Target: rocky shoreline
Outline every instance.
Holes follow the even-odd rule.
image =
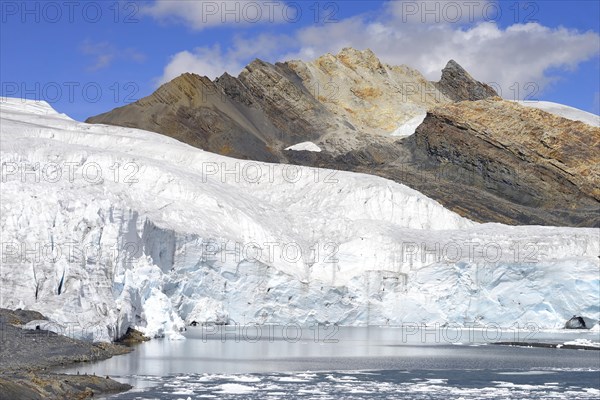
[[[25,330],[20,326],[34,320],[45,319],[41,314],[32,311],[0,309],[0,400],[29,399],[84,399],[91,398],[98,394],[106,394],[122,392],[131,389],[130,385],[120,383],[110,378],[91,375],[72,375],[53,372],[56,368],[82,362],[94,362],[130,352],[132,348],[120,344],[84,342],[44,330]]]

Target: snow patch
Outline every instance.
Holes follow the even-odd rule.
[[[65,334],[65,327],[59,324],[57,324],[47,320],[32,320],[22,326],[22,329],[29,330],[43,330],[55,333],[61,334]]]
[[[576,121],[580,121],[592,126],[600,127],[600,116],[572,107],[557,103],[545,101],[516,101],[521,105],[539,109],[561,117]]]
[[[415,133],[416,129],[420,126],[426,117],[427,113],[424,111],[419,114],[400,124],[400,125],[395,131],[391,133],[391,136],[395,136],[404,137],[409,136]]]
[[[300,151],[321,152],[321,148],[312,142],[308,141],[309,142],[302,142],[289,147],[285,148],[285,150]]]

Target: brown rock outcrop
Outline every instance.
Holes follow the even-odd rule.
[[[442,75],[440,81],[435,83],[435,86],[445,95],[453,101],[463,101],[467,100],[471,101],[482,100],[491,97],[498,96],[497,92],[491,87],[474,79],[466,70],[453,60],[450,60],[442,71]]]

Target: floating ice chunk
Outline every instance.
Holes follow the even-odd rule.
[[[586,346],[591,347],[599,347],[600,349],[600,343],[598,342],[594,342],[588,339],[580,338],[570,341],[564,342],[564,345]]]
[[[218,391],[215,393],[228,394],[243,394],[250,393],[256,390],[256,388],[244,385],[233,383],[222,384],[217,386]]]

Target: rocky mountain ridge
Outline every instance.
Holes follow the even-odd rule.
[[[158,132],[211,152],[243,159],[296,164],[362,172],[381,176],[409,185],[453,210],[476,221],[567,226],[600,226],[598,188],[600,184],[598,170],[600,129],[500,99],[489,85],[477,81],[455,61],[449,60],[439,82],[430,82],[419,72],[407,66],[391,66],[381,62],[372,51],[347,48],[335,55],[327,54],[310,62],[294,61],[271,64],[258,59],[247,65],[237,78],[225,73],[213,81],[195,74],[186,73],[163,85],[155,93],[134,103],[91,118],[87,122],[133,127]],[[322,152],[284,150],[300,142],[313,142]]]

